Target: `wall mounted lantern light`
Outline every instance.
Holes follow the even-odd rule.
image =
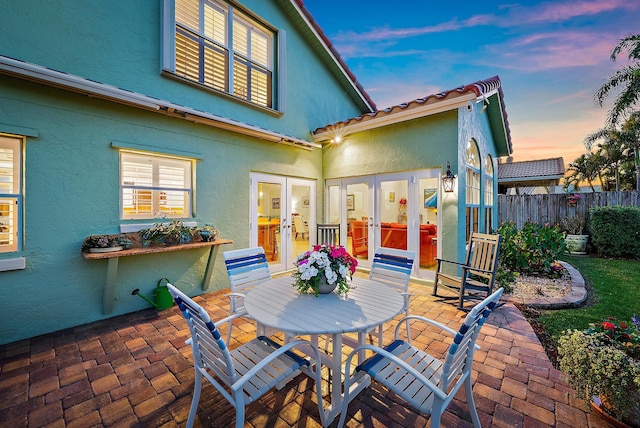
[[[447,162],[447,167],[445,175],[442,177],[442,181],[444,192],[449,193],[453,192],[454,191],[455,183],[455,177],[452,173],[450,168],[450,164],[451,163]]]

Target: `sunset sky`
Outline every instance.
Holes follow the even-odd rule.
[[[583,141],[586,135],[604,126],[606,108],[598,108],[593,101],[594,93],[612,72],[624,66],[626,55],[621,55],[615,63],[610,60],[611,51],[622,37],[640,33],[640,0],[517,1],[513,2],[487,1],[383,0],[303,0],[306,6],[380,109],[498,75],[502,82],[516,161],[563,156],[566,165],[585,151]]]

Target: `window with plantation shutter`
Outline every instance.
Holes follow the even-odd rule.
[[[122,151],[121,156],[121,203],[122,211],[121,215],[123,219],[164,217],[171,218],[185,218],[191,216],[192,196],[192,161],[187,159],[148,155]]]
[[[272,92],[273,66],[273,33],[232,6],[219,0],[175,0],[175,58],[174,71],[178,75],[208,87],[228,93],[251,102],[267,107],[273,108]]]
[[[476,141],[472,139],[467,143],[466,152],[466,230],[466,239],[469,240],[471,232],[479,232],[480,220],[480,156],[478,147]]]
[[[493,232],[493,217],[494,195],[494,169],[492,157],[488,155],[485,159],[484,172],[485,172],[484,179],[484,210],[485,216],[484,221],[485,227],[484,232],[489,233]]]
[[[22,161],[21,157],[23,137],[0,134],[0,253],[13,252],[18,251],[21,231],[20,230],[20,221],[23,197],[22,196],[21,169]]]

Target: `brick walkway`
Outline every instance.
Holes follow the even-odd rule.
[[[150,309],[9,344],[0,347],[0,427],[65,427],[116,426],[167,427],[184,426],[190,404],[194,378],[190,348],[183,343],[188,333],[183,319],[176,307],[160,312]],[[480,334],[474,365],[474,396],[483,427],[609,427],[600,417],[585,410],[584,401],[575,399],[559,371],[553,369],[531,327],[512,304],[506,304],[493,313]],[[247,427],[318,427],[319,421],[310,380],[301,374],[280,391],[270,393],[247,408]],[[361,393],[350,405],[347,427],[422,427],[428,425],[429,418],[408,409],[402,401],[377,384]],[[457,329],[465,314],[431,297],[431,287],[411,284],[411,313],[425,315]],[[195,426],[228,427],[234,423],[234,409],[209,385],[205,383]],[[443,427],[467,427],[472,426],[462,390],[443,417]],[[208,309],[214,320],[228,315],[228,299],[218,291],[194,299]],[[417,331],[413,328],[414,343],[424,345],[433,355],[441,355],[446,348],[437,331]],[[255,332],[252,322],[236,323],[231,346],[254,337]],[[392,338],[391,325],[387,323],[386,342]]]

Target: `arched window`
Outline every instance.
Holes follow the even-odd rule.
[[[466,238],[468,242],[471,232],[479,232],[480,199],[481,196],[480,191],[481,176],[480,167],[480,155],[477,143],[473,138],[467,143],[466,152],[466,212]]]
[[[493,158],[489,155],[487,155],[484,162],[484,226],[484,232],[489,233],[493,232],[493,219],[494,197],[494,171]]]

